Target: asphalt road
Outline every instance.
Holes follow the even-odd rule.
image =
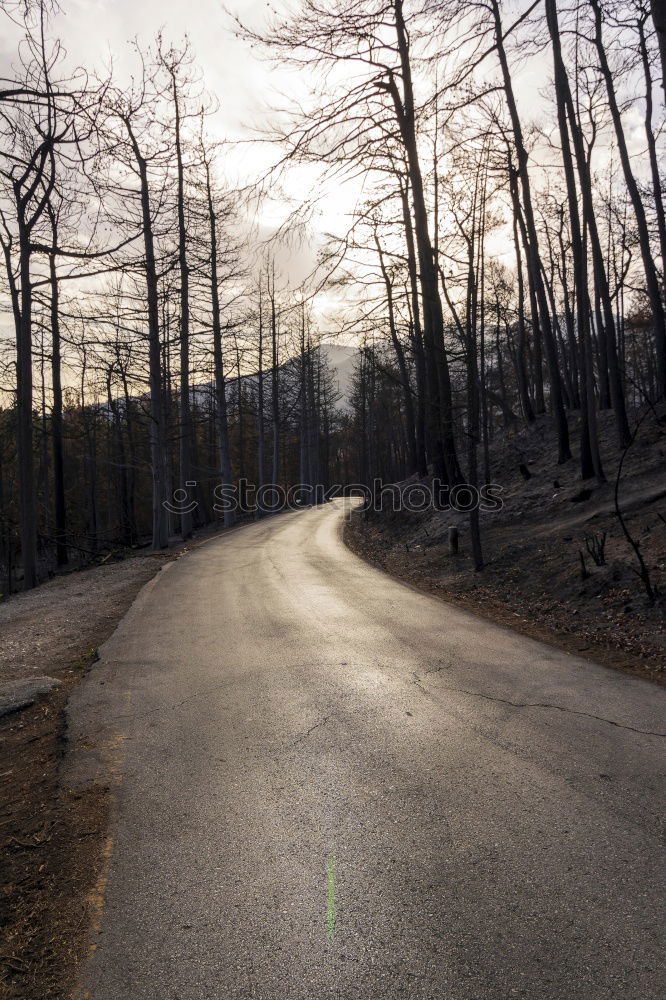
[[[319,1000],[330,997],[358,1000],[503,1000],[514,997],[661,1000],[666,993],[663,941],[666,691],[564,654],[418,593],[366,565],[345,548],[340,538],[341,508],[338,503],[246,526],[203,545],[159,574],[126,616],[70,707],[71,736],[78,749],[69,765],[71,782],[112,781],[115,793],[108,877],[99,887],[95,941],[80,986],[94,1000]]]

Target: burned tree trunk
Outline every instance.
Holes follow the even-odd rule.
[[[517,161],[517,171],[522,193],[522,206],[527,233],[527,246],[528,268],[537,301],[540,326],[543,332],[549,374],[551,399],[558,441],[558,461],[562,464],[571,458],[568,424],[564,406],[556,343],[552,327],[547,298],[542,275],[528,167],[528,154],[524,143],[523,134],[506,53],[498,0],[492,0],[492,8],[495,24],[495,42],[502,73],[504,89],[512,125]]]

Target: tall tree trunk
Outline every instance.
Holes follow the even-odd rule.
[[[558,241],[559,255],[558,270],[563,296],[563,303],[567,334],[567,340],[571,357],[572,406],[576,409],[580,407],[580,375],[578,363],[578,354],[574,318],[572,306],[575,299],[570,292],[567,269],[567,257],[564,242],[564,205],[559,205],[558,210],[560,222],[558,229]]]
[[[279,486],[280,466],[281,457],[280,450],[280,411],[279,388],[279,354],[278,331],[275,290],[275,278],[273,269],[273,279],[272,284],[269,288],[269,294],[271,310],[271,407],[273,438],[272,469],[272,486]]]
[[[32,298],[30,232],[20,220],[19,229],[20,320],[17,332],[17,440],[19,483],[19,521],[21,544],[21,555],[24,577],[24,589],[31,589],[37,585],[37,516],[33,453],[33,404],[32,341]],[[17,190],[17,204],[20,196]]]
[[[409,476],[417,471],[416,436],[415,419],[411,385],[403,347],[399,339],[395,321],[395,314],[392,282],[387,270],[381,245],[376,231],[374,239],[386,292],[390,336],[394,349],[399,370],[405,411],[408,472]]]
[[[485,246],[488,170],[486,161],[483,170],[483,176],[481,194],[480,219],[480,228],[478,240],[478,265],[476,279],[476,296],[480,300],[478,308],[479,352],[479,382],[481,409],[481,426],[484,462],[484,481],[486,485],[490,484],[490,456],[489,395],[487,388],[486,355],[485,283]]]
[[[416,440],[416,454],[418,475],[422,478],[427,475],[426,447],[427,443],[426,424],[426,411],[428,379],[421,324],[418,288],[417,262],[415,248],[413,226],[409,201],[409,190],[406,182],[398,175],[406,243],[409,280],[409,304],[411,313],[412,339],[414,349],[417,387]],[[436,411],[434,407],[429,407],[430,414],[434,415]],[[431,441],[435,439],[431,431]]]
[[[598,318],[599,332],[603,328],[605,362],[608,372],[608,386],[615,417],[618,438],[621,447],[625,446],[630,437],[625,398],[617,352],[616,327],[607,274],[597,224],[592,192],[592,181],[589,160],[585,152],[582,129],[576,111],[566,69],[558,46],[560,70],[559,83],[560,92],[565,108],[574,149],[583,209],[583,230],[589,234],[596,294],[600,297],[603,313],[603,324]],[[554,28],[559,33],[555,3]]]
[[[237,376],[236,380],[237,392],[238,416],[238,459],[239,481],[239,499],[242,512],[246,509],[247,494],[246,489],[245,444],[245,427],[243,403],[241,361],[238,339],[235,344],[236,350]]]
[[[654,25],[658,40],[661,59],[663,97],[666,104],[666,0],[651,0],[651,8]]]
[[[301,302],[300,359],[299,397],[300,403],[299,436],[299,482],[301,486],[312,487],[311,472],[310,446],[311,442],[309,414],[309,391],[308,360],[306,351],[305,320],[305,304]]]
[[[527,349],[527,339],[525,319],[525,297],[522,258],[520,249],[519,226],[520,209],[515,172],[509,163],[510,183],[513,211],[513,234],[516,262],[516,271],[518,290],[517,317],[517,342],[515,354],[515,362],[519,396],[524,419],[528,425],[535,421],[535,415],[529,390],[526,359]]]
[[[177,173],[178,254],[180,282],[180,377],[179,400],[180,423],[179,448],[180,489],[185,491],[188,495],[184,509],[180,512],[181,535],[184,540],[192,535],[193,519],[189,501],[189,485],[192,481],[192,454],[193,434],[190,395],[189,324],[190,311],[189,304],[189,269],[187,257],[187,236],[185,216],[184,185],[184,173],[181,137],[181,120],[176,71],[172,68],[171,72],[174,113],[174,127]]]
[[[401,67],[402,98],[395,79],[391,74],[387,87],[392,96],[407,160],[414,211],[414,227],[419,265],[423,312],[424,337],[426,352],[430,354],[437,377],[438,398],[430,401],[439,407],[438,426],[445,467],[437,470],[439,475],[445,475],[450,486],[463,481],[456,451],[453,422],[453,404],[450,377],[445,343],[443,314],[438,285],[438,274],[430,235],[416,133],[416,122],[411,67],[409,39],[403,13],[403,0],[393,0],[397,43]]]
[[[631,166],[620,110],[617,100],[612,72],[609,65],[603,41],[602,14],[599,0],[590,0],[595,20],[595,32],[594,41],[598,56],[600,68],[605,81],[607,95],[626,186],[631,200],[635,218],[648,295],[652,311],[657,359],[656,381],[659,398],[666,398],[666,322],[656,270],[651,250],[649,228],[639,188]]]
[[[264,404],[264,382],[263,359],[263,307],[262,288],[260,282],[259,289],[259,315],[258,348],[257,405],[257,433],[258,437],[257,452],[257,489],[261,490],[265,484],[265,427]]]
[[[480,411],[479,404],[479,381],[477,331],[478,305],[478,276],[475,272],[476,214],[477,210],[476,203],[478,195],[478,178],[474,198],[472,233],[468,243],[468,268],[465,323],[467,388],[467,450],[468,466],[467,483],[473,490],[478,488],[478,452]],[[469,513],[470,533],[475,570],[480,571],[483,567],[483,558],[478,504],[473,504]]]
[[[651,172],[652,184],[662,265],[662,279],[666,294],[666,221],[663,196],[655,136],[652,124],[653,105],[652,94],[653,83],[647,47],[643,20],[638,20],[638,27],[641,57],[644,72],[646,88],[645,109],[645,128]],[[666,10],[666,0],[662,5]]]
[[[135,501],[136,483],[137,451],[133,424],[132,407],[130,396],[126,369],[121,366],[121,373],[129,456],[128,481],[128,509],[130,528],[130,543],[135,544],[138,535],[136,519],[136,506]]]
[[[320,417],[322,409],[322,387],[321,382],[322,364],[320,350],[314,351],[310,340],[308,340],[307,351],[307,381],[309,424],[308,458],[309,464],[309,481],[314,487],[314,503],[323,503],[323,490],[325,483],[327,463],[323,463],[320,451]]]
[[[58,566],[65,566],[68,562],[66,509],[64,469],[63,436],[63,398],[61,376],[61,347],[59,293],[55,251],[57,243],[56,218],[53,209],[49,208],[53,237],[53,252],[49,256],[50,308],[51,341],[52,345],[51,356],[52,405],[51,420],[54,491],[56,562]]]
[[[97,462],[96,405],[94,401],[89,412],[85,394],[87,381],[87,353],[84,339],[82,346],[82,361],[80,391],[80,408],[85,440],[84,459],[85,476],[88,498],[88,534],[87,538],[91,553],[96,554],[99,542],[98,521]]]
[[[218,251],[217,218],[212,191],[209,165],[206,161],[206,187],[210,232],[210,281],[214,364],[216,433],[219,465],[220,485],[224,491],[232,489],[232,476],[229,439],[226,387],[223,359],[221,321],[218,279]],[[225,527],[231,527],[236,522],[236,512],[225,503],[223,518]]]
[[[168,547],[168,519],[166,507],[167,459],[165,413],[162,379],[158,284],[148,176],[146,159],[142,155],[129,118],[123,118],[131,144],[139,173],[144,245],[144,265],[146,284],[148,315],[150,408],[150,439],[153,480],[152,525],[152,544],[155,549]]]
[[[114,462],[119,480],[118,484],[119,500],[119,513],[118,522],[120,539],[123,545],[129,546],[132,541],[132,536],[127,469],[127,464],[120,411],[117,398],[114,397],[112,385],[112,367],[110,367],[107,374],[107,402],[112,418],[114,450]]]
[[[562,159],[566,184],[574,268],[577,323],[579,346],[581,405],[581,416],[582,420],[580,446],[581,475],[584,480],[595,476],[600,482],[605,479],[601,463],[596,421],[590,329],[590,307],[587,278],[586,242],[583,237],[580,220],[574,168],[566,112],[566,100],[567,78],[561,52],[556,0],[546,0],[546,16],[552,44],[554,64],[555,90]]]
[[[558,461],[562,464],[571,458],[567,417],[564,407],[558,363],[557,348],[552,328],[547,298],[542,276],[528,167],[528,155],[525,145],[503,39],[503,32],[498,0],[491,0],[495,26],[495,42],[503,78],[505,95],[512,124],[522,196],[522,205],[527,233],[528,269],[531,275],[537,301],[540,326],[543,334],[549,373],[551,401],[555,421],[558,444]]]
[[[542,339],[537,302],[532,273],[528,265],[527,270],[527,283],[532,331],[532,346],[525,337],[525,359],[529,361],[533,385],[533,404],[537,414],[546,413],[544,390]],[[518,171],[514,169],[509,156],[510,188],[514,215],[514,219],[517,224],[526,261],[530,259],[529,241],[518,188]],[[523,307],[520,313],[523,317],[523,326],[526,333],[524,298],[523,293]],[[522,266],[519,271],[519,285],[524,284]],[[519,245],[517,241],[516,246],[519,251]]]

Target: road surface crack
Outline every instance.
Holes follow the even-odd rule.
[[[666,732],[653,731],[641,729],[590,713],[550,703],[540,703],[518,702],[465,689],[460,689],[453,687],[445,687],[440,689],[479,698],[517,708],[528,708],[549,709],[584,717],[635,733],[660,737],[666,737]],[[420,687],[420,680],[416,679]]]
[[[330,720],[331,716],[327,716],[313,725],[306,731],[302,733],[292,742],[291,747],[295,746],[309,738],[312,732],[326,724]]]
[[[193,692],[185,698],[178,702],[165,704],[145,711],[125,713],[118,714],[112,717],[113,721],[128,720],[133,720],[150,717],[151,716],[177,710],[196,699],[214,694],[228,686],[228,681]]]

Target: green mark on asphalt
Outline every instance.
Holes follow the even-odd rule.
[[[335,924],[335,853],[333,852],[329,858],[327,868],[327,895],[326,918],[326,924],[327,938],[332,939],[334,934]]]

